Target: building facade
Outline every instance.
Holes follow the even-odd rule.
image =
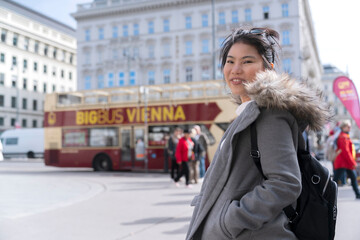
[[[320,62],[314,37],[314,32],[308,0],[241,0],[237,1],[227,0],[97,0],[90,3],[78,5],[76,12],[71,15],[77,20],[78,89],[96,89],[117,86],[159,84],[197,81],[223,78],[219,68],[219,50],[223,41],[232,29],[245,24],[260,27],[272,27],[280,33],[280,43],[282,47],[282,56],[276,69],[290,73],[295,77],[308,79],[320,85],[322,68]]]
[[[77,77],[76,64],[76,45],[75,30],[48,17],[12,1],[6,0],[0,0],[0,32],[1,36],[0,43],[0,132],[7,129],[15,127],[42,127],[43,123],[43,103],[45,94],[57,91],[69,91],[76,90],[76,81]]]
[[[360,137],[360,132],[359,128],[356,123],[352,118],[350,114],[341,101],[336,95],[333,91],[333,83],[337,77],[342,76],[349,77],[347,73],[340,71],[337,67],[330,64],[324,64],[323,67],[323,77],[322,75],[323,91],[325,100],[331,107],[333,111],[333,123],[328,127],[327,131],[332,130],[336,123],[340,122],[344,120],[351,120],[352,124],[351,133],[350,132],[351,137],[359,139]],[[327,135],[329,132],[324,133]]]

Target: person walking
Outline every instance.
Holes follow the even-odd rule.
[[[190,159],[189,162],[189,175],[190,173],[189,179],[190,183],[194,183],[197,184],[199,179],[199,165],[200,155],[202,151],[199,143],[195,138],[196,134],[197,134],[195,129],[193,127],[191,130],[191,140],[193,141],[194,145],[193,149],[194,159]]]
[[[176,148],[180,138],[182,137],[182,129],[177,127],[178,128],[175,128],[173,133],[170,137],[168,141],[168,153],[171,159],[171,179],[175,180],[174,179],[179,175],[179,166],[176,161],[176,155],[175,157]]]
[[[195,125],[194,128],[196,132],[196,134],[195,138],[197,141],[199,145],[199,150],[201,151],[199,154],[199,177],[202,179],[204,177],[206,169],[205,162],[206,157],[207,153],[207,149],[209,142],[209,141],[206,135],[202,133],[201,128],[199,125]]]
[[[220,51],[221,67],[226,85],[230,91],[232,99],[239,105],[236,111],[237,117],[229,126],[223,135],[210,166],[207,171],[199,195],[194,198],[191,204],[195,207],[186,238],[188,240],[256,239],[277,240],[282,239],[293,240],[298,239],[289,227],[289,221],[282,209],[291,204],[295,205],[298,197],[301,192],[301,176],[297,156],[297,150],[306,148],[302,133],[308,125],[310,130],[320,130],[330,117],[328,108],[318,92],[286,74],[278,74],[275,70],[280,48],[278,41],[279,34],[275,30],[268,28],[256,28],[245,26],[234,30],[225,40]],[[250,126],[253,122],[256,126],[258,146],[261,156],[262,169],[266,179],[261,174],[250,155],[251,147]]]
[[[194,160],[195,157],[193,152],[194,144],[190,136],[190,130],[186,129],[183,131],[184,135],[179,141],[178,146],[177,144],[175,155],[177,164],[181,165],[181,168],[180,173],[174,180],[176,184],[177,187],[179,187],[179,183],[178,182],[182,176],[186,176],[185,177],[186,182],[185,183],[187,187],[192,188],[189,184],[189,166],[188,164],[189,160]]]
[[[352,187],[354,191],[356,199],[360,199],[360,192],[358,186],[357,179],[357,175],[355,169],[357,164],[354,158],[354,146],[349,136],[349,134],[351,127],[351,122],[348,120],[344,120],[340,125],[341,131],[336,141],[337,145],[337,156],[334,163],[334,176],[333,181],[338,182],[345,172],[350,179]]]

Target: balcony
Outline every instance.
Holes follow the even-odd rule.
[[[165,2],[169,0],[93,0],[95,1],[89,3],[79,4],[77,6],[77,12],[86,11],[86,10],[103,8],[105,7],[124,6],[128,6],[135,5],[140,3],[144,3]]]

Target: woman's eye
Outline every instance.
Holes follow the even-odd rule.
[[[233,61],[231,60],[227,60],[226,63],[233,63]]]
[[[243,63],[245,64],[252,63],[252,61],[244,61]]]

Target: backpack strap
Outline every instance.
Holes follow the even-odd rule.
[[[251,137],[251,149],[250,156],[252,157],[255,164],[261,174],[266,181],[267,179],[267,178],[264,174],[261,166],[260,157],[261,157],[260,152],[258,149],[257,140],[257,132],[255,122],[254,122],[250,125]],[[295,209],[291,205],[286,206],[283,210],[285,214],[288,218],[289,219],[289,223],[293,223],[296,222],[299,216]]]

